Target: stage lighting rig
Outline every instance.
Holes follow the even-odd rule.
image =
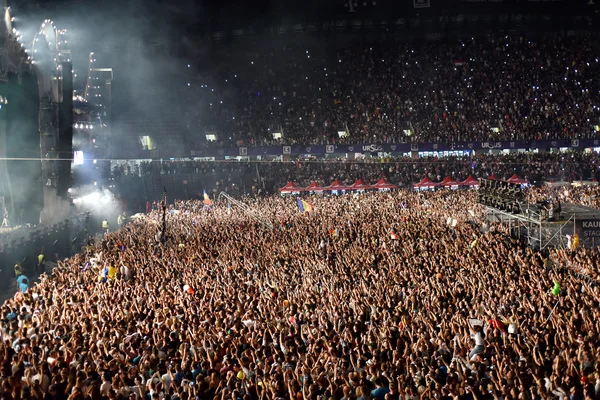
[[[518,201],[523,198],[523,194],[520,185],[508,182],[483,179],[481,181],[478,197],[480,204],[500,210],[517,214],[520,213],[520,209]]]

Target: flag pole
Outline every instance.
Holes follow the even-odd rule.
[[[555,305],[551,311],[548,317],[544,323],[544,325],[548,322],[551,317],[556,309],[560,301],[560,299],[558,300],[557,301]]]
[[[166,232],[166,222],[167,196],[166,187],[164,187],[163,196],[163,198],[161,202],[162,210],[162,227],[161,238],[161,242],[164,243]]]

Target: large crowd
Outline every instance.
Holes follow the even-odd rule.
[[[195,201],[177,202],[167,214],[164,233],[161,210],[157,210],[106,236],[77,256],[60,262],[49,277],[2,305],[0,392],[2,399],[405,399],[600,399],[598,251],[586,249],[537,252],[511,239],[503,227],[485,223],[473,192],[437,192],[425,194],[399,191],[304,199],[314,205],[314,212],[300,214],[294,198],[269,197],[245,200],[245,210],[216,202],[211,206]]]
[[[238,50],[233,46],[215,56],[214,63],[218,68],[192,66],[193,73],[185,78],[181,95],[185,122],[196,146],[248,146],[274,144],[445,142],[595,137],[600,111],[600,88],[596,79],[600,66],[598,55],[594,50],[598,43],[595,37],[564,36],[526,37],[522,36],[489,36],[430,43],[408,43],[389,38],[372,42],[328,41],[327,45],[298,41],[246,44]],[[216,142],[206,142],[205,133],[216,133]],[[273,139],[273,132],[282,132],[283,138]],[[347,130],[347,138],[338,135]]]

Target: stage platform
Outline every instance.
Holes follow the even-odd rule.
[[[512,235],[521,239],[527,240],[528,244],[535,248],[542,249],[549,247],[562,248],[566,247],[569,242],[568,236],[579,235],[581,246],[594,248],[600,246],[600,209],[572,203],[561,203],[561,214],[554,212],[554,220],[548,220],[542,206],[538,204],[519,203],[521,212],[517,214],[486,206],[486,215],[488,222],[508,225]]]
[[[574,217],[577,219],[600,219],[600,210],[595,208],[590,207],[577,204],[569,203],[565,204],[561,204],[562,210],[560,216],[555,215],[557,221],[552,221],[558,223],[570,220]]]
[[[30,233],[34,230],[28,225],[20,225],[20,226],[0,228],[0,241],[5,244],[10,241],[17,240],[21,238],[28,238]]]

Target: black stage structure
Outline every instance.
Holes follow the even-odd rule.
[[[550,201],[531,203],[526,201],[522,184],[483,179],[478,193],[479,201],[485,208],[487,221],[492,224],[499,223],[507,226],[512,236],[525,241],[529,246],[541,250],[549,248],[567,248],[576,234],[579,238],[579,246],[593,248],[600,246],[600,210],[594,208],[572,203],[554,204]]]
[[[39,110],[39,96],[37,74],[25,50],[25,46],[18,41],[23,39],[19,32],[13,28],[9,8],[4,4],[4,17],[0,22],[0,204],[4,225],[27,224],[39,224],[40,213],[43,207],[43,190],[41,172],[39,126],[38,120]]]
[[[58,37],[61,33],[50,20],[44,20],[30,44],[24,43],[22,35],[12,26],[10,9],[4,4],[4,17],[0,22],[0,208],[4,228],[25,225],[37,225],[44,222],[44,215],[68,214],[67,192],[70,184],[71,171],[73,124],[73,78],[70,52],[60,47],[61,41]]]

